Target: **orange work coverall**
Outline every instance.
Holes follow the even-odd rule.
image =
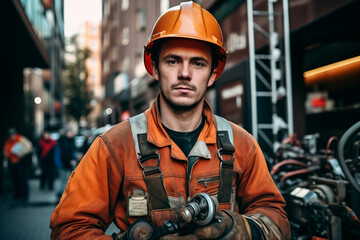
[[[52,239],[113,239],[103,234],[112,221],[123,231],[138,218],[127,216],[127,202],[134,189],[141,189],[146,190],[142,169],[138,163],[134,147],[129,121],[123,121],[96,139],[71,176],[61,199],[51,217]],[[163,175],[165,188],[170,202],[170,206],[175,207],[185,203],[197,193],[203,192],[213,195],[217,195],[219,182],[219,160],[217,155],[216,134],[216,124],[210,105],[205,101],[203,113],[205,124],[190,154],[198,154],[199,158],[192,168],[188,178],[187,158],[177,145],[170,138],[162,126],[158,108],[159,96],[145,113],[147,120],[147,140],[157,147],[161,157],[160,166]],[[250,218],[258,224],[266,239],[289,239],[289,224],[284,208],[285,202],[269,174],[266,163],[261,150],[252,136],[236,124],[231,123],[234,136],[235,157],[234,162],[232,188],[231,204],[220,205],[220,209],[230,209]]]

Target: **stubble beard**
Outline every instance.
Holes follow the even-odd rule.
[[[162,98],[163,98],[165,102],[174,112],[179,114],[188,112],[192,112],[200,104],[203,99],[204,96],[202,96],[199,100],[194,102],[193,104],[187,105],[183,105],[177,104],[172,101],[167,97],[166,96],[160,88],[160,94]]]
[[[165,92],[163,89],[161,83],[160,86],[160,94],[161,96],[164,100],[165,104],[167,104],[171,110],[178,114],[187,113],[187,112],[191,112],[198,107],[201,103],[205,95],[205,92],[204,92],[202,97],[197,100],[193,103],[189,105],[186,105],[178,104],[173,101],[163,93]]]

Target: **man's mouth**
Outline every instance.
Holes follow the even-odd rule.
[[[195,91],[195,87],[190,86],[181,84],[177,84],[179,85],[174,85],[172,88],[172,89],[177,90],[182,92],[186,92]]]

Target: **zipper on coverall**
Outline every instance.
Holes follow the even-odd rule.
[[[194,165],[198,162],[199,158],[200,157],[196,157],[196,158],[194,162],[191,167],[190,171],[188,171],[187,176],[187,197],[188,195],[187,201],[188,203],[191,199],[190,184],[191,179],[191,175]],[[189,164],[189,158],[192,158],[190,157],[189,156],[187,164]],[[188,166],[187,167],[188,169]]]
[[[208,183],[216,181],[220,179],[220,176],[213,176],[215,177],[203,178],[198,180],[198,184],[204,184],[204,187],[207,188],[207,185]]]

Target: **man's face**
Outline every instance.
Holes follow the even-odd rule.
[[[50,139],[50,133],[48,132],[44,132],[44,139]]]
[[[216,74],[216,70],[211,73],[211,63],[212,63],[210,46],[204,42],[196,40],[175,38],[169,38],[163,42],[159,55],[159,64],[157,70],[153,62],[152,65],[153,77],[160,82],[160,86],[161,94],[164,99],[170,106],[179,110],[189,110],[195,107],[201,101],[205,94],[207,87],[211,86],[215,80]]]
[[[16,138],[16,133],[14,133],[10,135],[10,138],[13,142]]]
[[[73,138],[74,135],[72,130],[69,130],[66,132],[66,136],[69,138]]]

